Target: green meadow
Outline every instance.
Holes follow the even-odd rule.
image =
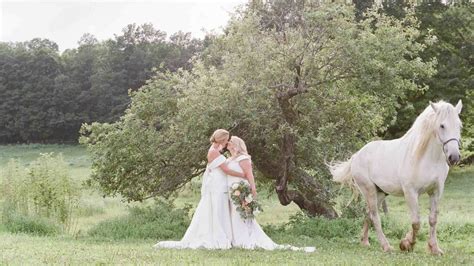
[[[382,215],[384,230],[396,251],[387,254],[382,251],[372,230],[370,236],[371,246],[367,248],[358,245],[362,224],[360,219],[338,219],[334,220],[312,219],[302,216],[297,205],[281,206],[272,192],[262,191],[258,194],[265,210],[257,219],[274,241],[299,246],[315,246],[318,251],[311,253],[286,251],[242,250],[237,249],[221,251],[195,250],[156,250],[151,246],[159,240],[165,240],[167,236],[177,239],[181,236],[199,199],[199,180],[194,180],[179,192],[174,202],[175,211],[161,207],[152,201],[141,203],[126,203],[119,197],[103,197],[96,188],[83,186],[91,172],[89,155],[83,147],[70,145],[0,145],[0,176],[2,176],[10,159],[16,159],[22,167],[27,167],[43,153],[62,154],[70,176],[82,186],[78,209],[72,213],[73,225],[69,230],[50,234],[12,232],[4,224],[0,224],[0,264],[24,265],[39,264],[148,264],[247,265],[251,264],[266,265],[278,264],[292,265],[323,264],[327,265],[378,264],[409,265],[439,265],[474,264],[474,167],[456,167],[451,171],[441,203],[438,224],[438,236],[441,248],[446,252],[443,256],[432,256],[427,252],[428,224],[428,198],[425,194],[420,198],[423,221],[420,236],[413,252],[405,253],[398,250],[399,241],[409,228],[410,223],[406,205],[402,198],[388,197],[389,214]],[[159,220],[170,221],[171,226]],[[154,220],[148,224],[146,219]],[[153,238],[160,235],[163,239]]]

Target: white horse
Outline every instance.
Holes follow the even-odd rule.
[[[443,101],[432,103],[420,114],[406,134],[401,138],[387,141],[383,140],[370,142],[352,156],[350,160],[333,164],[329,167],[334,181],[350,185],[356,193],[358,188],[362,192],[367,204],[367,216],[364,221],[361,240],[362,245],[369,246],[368,231],[371,221],[376,231],[377,237],[384,251],[389,251],[393,250],[383,233],[378,212],[379,206],[387,195],[404,196],[411,214],[412,228],[400,242],[400,250],[411,251],[416,241],[416,235],[420,227],[420,222],[418,201],[419,195],[425,192],[429,194],[431,203],[429,219],[430,228],[428,245],[432,254],[442,254],[443,252],[438,246],[436,234],[436,228],[438,209],[438,204],[444,189],[444,184],[449,170],[449,166],[460,161],[460,133],[462,125],[459,117],[462,107],[461,99],[455,107]]]

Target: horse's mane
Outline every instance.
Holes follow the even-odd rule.
[[[429,104],[420,115],[416,119],[412,126],[402,138],[410,138],[415,142],[411,146],[410,153],[415,155],[416,162],[420,159],[422,155],[424,155],[432,138],[436,137],[435,133],[439,123],[439,121],[442,121],[455,112],[454,108],[449,103],[442,101],[435,103],[437,113]]]

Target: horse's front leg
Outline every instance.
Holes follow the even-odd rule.
[[[416,242],[416,235],[420,228],[420,220],[419,213],[418,198],[419,196],[417,192],[410,190],[412,191],[405,191],[405,198],[407,202],[410,211],[412,224],[412,230],[407,233],[404,239],[402,239],[399,246],[401,250],[406,251],[412,251]]]
[[[429,220],[430,228],[428,246],[430,250],[430,252],[434,255],[442,255],[443,251],[439,248],[437,240],[436,232],[436,228],[438,211],[438,206],[439,200],[441,196],[441,193],[439,193],[439,190],[437,190],[430,194],[430,211]]]

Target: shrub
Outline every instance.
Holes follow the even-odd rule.
[[[322,217],[310,217],[301,212],[290,217],[290,221],[282,226],[266,226],[265,231],[273,235],[283,234],[287,235],[298,236],[320,237],[326,239],[342,238],[349,239],[359,238],[362,229],[363,217],[355,218],[346,218],[342,217],[337,219],[329,219]],[[383,229],[387,237],[399,239],[407,232],[409,228],[393,219],[389,216],[383,216],[381,220]],[[374,231],[372,225],[370,230]]]
[[[44,218],[57,224],[61,224],[64,230],[69,230],[72,223],[72,212],[77,206],[80,194],[80,188],[72,179],[69,174],[67,165],[61,155],[55,156],[51,153],[43,154],[30,165],[29,169],[23,168],[18,161],[12,160],[8,163],[4,171],[2,178],[1,188],[3,200],[3,210],[8,209],[3,216],[4,223],[15,217],[33,217],[30,219]],[[7,212],[9,216],[4,216]]]
[[[50,220],[42,217],[28,216],[5,208],[3,212],[2,218],[4,227],[8,232],[15,233],[23,233],[44,236],[46,235],[49,236],[58,234],[61,230],[61,227]]]
[[[88,232],[89,236],[114,239],[154,239],[158,240],[163,239],[180,239],[184,234],[190,222],[188,214],[191,207],[187,206],[181,209],[177,209],[169,202],[159,200],[153,206],[139,207],[131,207],[128,214],[123,217],[116,218],[102,222],[97,225]]]
[[[321,217],[312,218],[302,213],[299,213],[289,218],[290,220],[285,226],[287,234],[303,235],[316,236],[329,239],[334,238],[346,238],[352,235],[359,235],[361,229],[362,219],[356,218],[341,218],[332,220]]]
[[[344,190],[339,190],[338,195],[335,199],[335,208],[340,215],[341,218],[358,218],[365,217],[366,213],[366,204],[364,200],[361,195],[355,195],[350,191],[343,189]]]
[[[462,163],[465,164],[470,164],[474,163],[474,137],[464,137],[462,140],[462,146],[461,153]],[[474,126],[472,126],[470,135],[474,136]]]

